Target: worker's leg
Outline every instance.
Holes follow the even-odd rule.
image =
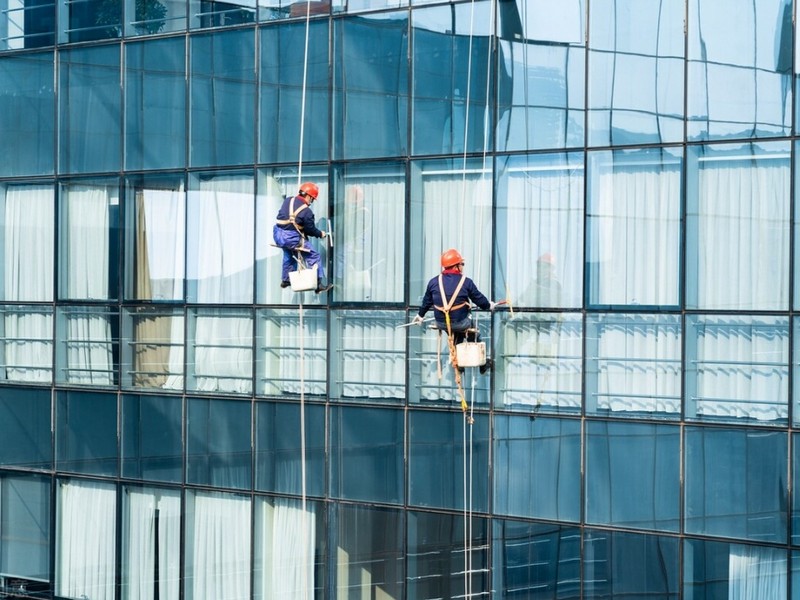
[[[297,269],[297,261],[295,255],[295,248],[301,245],[302,241],[298,232],[293,229],[289,230],[281,228],[276,225],[273,229],[273,237],[274,241],[283,251],[283,257],[281,279],[282,283],[287,283],[289,279],[289,272],[293,271]]]

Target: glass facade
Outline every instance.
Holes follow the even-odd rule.
[[[800,596],[800,379],[800,33],[792,0],[0,0],[0,141],[6,149],[0,176],[0,598],[52,600],[425,600],[457,598],[528,600],[596,598],[786,600]],[[492,370],[451,368],[446,341],[434,328],[410,324],[446,248],[460,250],[467,274],[488,297],[508,304],[473,313],[473,323],[494,362]],[[282,252],[271,239],[277,209],[306,180],[321,189],[312,210],[327,239],[313,240],[333,289],[323,295],[280,288]]]

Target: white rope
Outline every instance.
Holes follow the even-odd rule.
[[[308,53],[310,25],[310,16],[311,0],[307,0],[306,13],[303,74],[301,96],[300,130],[299,145],[298,168],[297,184],[298,190],[302,180],[302,169],[304,142],[305,108],[306,104],[307,76],[308,66]]]

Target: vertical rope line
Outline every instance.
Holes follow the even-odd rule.
[[[311,0],[307,0],[306,13],[303,72],[301,95],[300,133],[299,140],[298,172],[297,181],[297,187],[301,186],[304,142],[305,111],[306,105],[307,78],[308,66],[308,52],[310,32],[310,8]]]

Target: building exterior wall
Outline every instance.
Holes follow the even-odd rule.
[[[0,1],[0,265],[0,597],[109,600],[542,598],[774,599],[800,597],[800,501],[793,492],[798,478],[798,248],[794,5],[788,0],[466,0],[370,0],[225,2],[160,0]],[[467,273],[488,298],[508,303],[472,316],[495,367],[464,369],[461,391],[429,312],[423,325],[410,324],[447,248],[461,251]],[[313,239],[332,290],[319,294],[280,288],[282,252],[271,240],[276,211],[304,180],[322,190],[312,209],[328,239]]]

